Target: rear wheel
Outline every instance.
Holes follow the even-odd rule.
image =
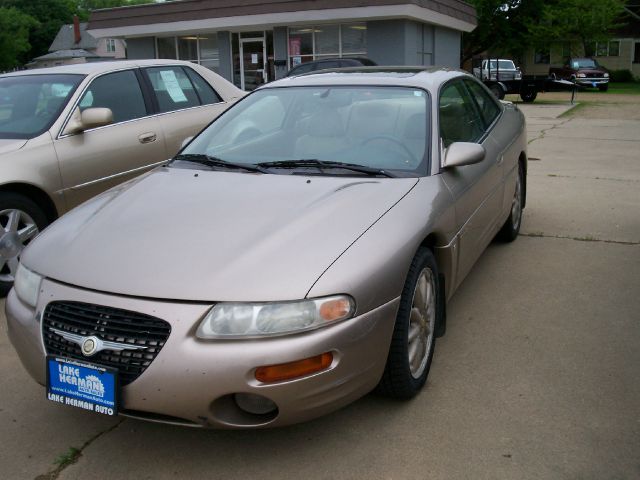
[[[438,268],[432,252],[426,248],[421,248],[413,259],[402,294],[384,374],[378,386],[378,391],[388,396],[407,399],[416,395],[425,384],[430,368],[435,346],[436,326],[440,306]]]
[[[524,193],[525,189],[524,180],[525,182],[523,168],[521,163],[519,163],[514,195],[512,201],[511,210],[509,216],[499,232],[498,231],[497,238],[502,241],[510,242],[516,239],[520,230],[524,200]]]
[[[3,192],[0,196],[0,296],[5,296],[12,287],[21,252],[29,243],[48,223],[47,217],[39,207],[27,197],[18,194]]]

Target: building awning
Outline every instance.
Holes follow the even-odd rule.
[[[88,30],[96,37],[138,37],[154,35],[165,35],[233,29],[265,28],[324,22],[365,21],[393,19],[410,19],[467,32],[473,30],[477,24],[476,11],[474,7],[460,0],[328,0],[320,2],[312,0],[183,0],[179,1],[96,10],[91,13]]]

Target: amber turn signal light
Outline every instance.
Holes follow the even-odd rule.
[[[317,356],[293,362],[275,365],[257,367],[255,374],[255,378],[259,381],[265,383],[277,382],[302,377],[308,375],[327,369],[331,364],[333,360],[333,356],[331,352],[327,352]]]

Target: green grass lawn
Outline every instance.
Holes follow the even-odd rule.
[[[616,83],[613,82],[609,84],[608,93],[619,94],[635,94],[640,95],[640,82],[634,82]],[[601,93],[596,89],[585,89],[579,92],[582,93]]]

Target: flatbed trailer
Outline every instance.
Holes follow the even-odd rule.
[[[504,80],[486,79],[482,81],[492,92],[498,99],[503,99],[506,94],[519,94],[523,102],[530,103],[536,99],[539,92],[562,91],[572,91],[572,97],[579,86],[570,81],[554,79],[548,76],[524,75],[520,80]]]

